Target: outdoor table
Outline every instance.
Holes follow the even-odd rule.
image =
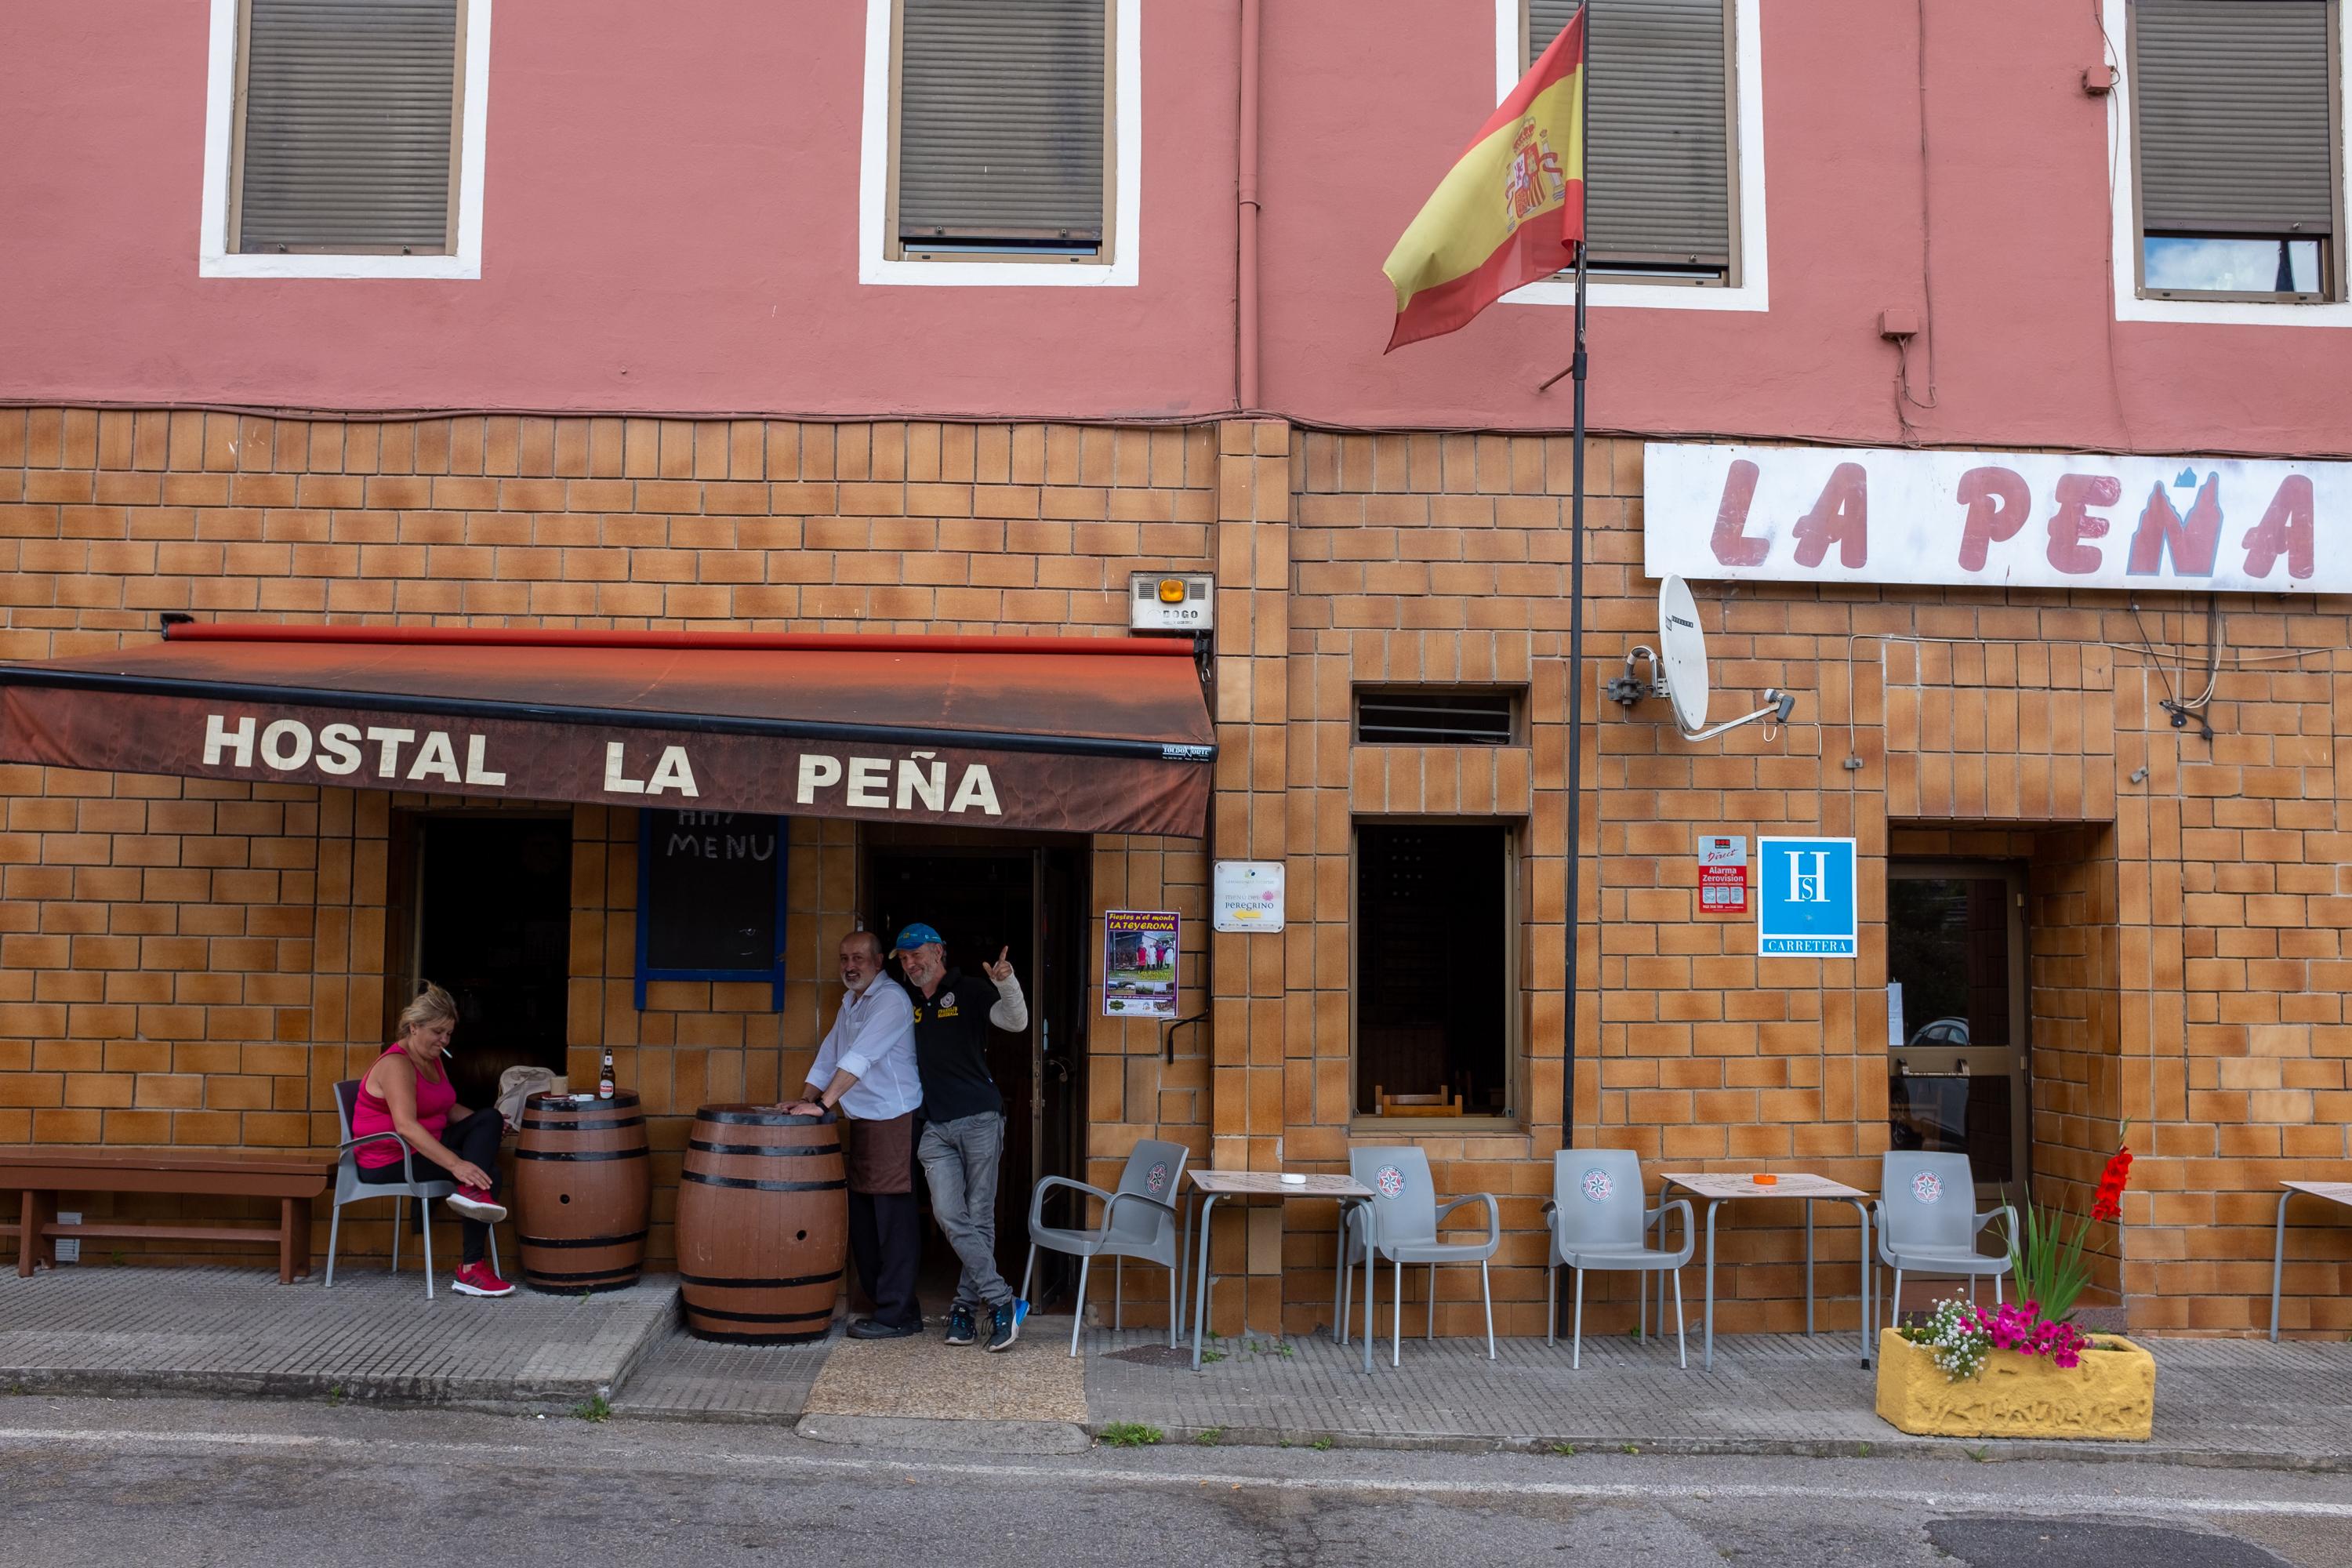
[[[2273,1342],[2278,1339],[2280,1327],[2280,1300],[2283,1273],[2286,1212],[2289,1201],[2299,1192],[2352,1208],[2352,1183],[2328,1182],[2284,1181],[2276,1215],[2273,1284],[2271,1295],[2271,1317],[2270,1338]]]
[[[1869,1194],[1821,1176],[1803,1173],[1778,1173],[1774,1184],[1759,1185],[1749,1173],[1664,1173],[1662,1198],[1677,1186],[1706,1201],[1704,1366],[1711,1371],[1714,1336],[1716,1235],[1717,1210],[1725,1202],[1753,1199],[1797,1199],[1805,1204],[1805,1246],[1806,1335],[1814,1333],[1814,1202],[1823,1199],[1848,1202],[1854,1206],[1861,1223],[1861,1324],[1863,1364],[1870,1367],[1874,1359]]]
[[[1302,1184],[1285,1184],[1277,1173],[1189,1169],[1186,1173],[1193,1185],[1193,1205],[1187,1208],[1181,1249],[1189,1250],[1193,1207],[1197,1207],[1200,1223],[1200,1250],[1192,1285],[1193,1290],[1192,1370],[1201,1370],[1208,1302],[1214,1277],[1210,1273],[1211,1217],[1215,1203],[1223,1196],[1239,1200],[1255,1197],[1338,1199],[1345,1205],[1370,1203],[1374,1194],[1348,1175],[1309,1174]],[[1366,1301],[1370,1303],[1374,1284],[1372,1248],[1366,1247]],[[1371,1334],[1363,1335],[1363,1373],[1370,1376],[1372,1369]],[[1246,1332],[1246,1293],[1244,1297],[1244,1329]]]

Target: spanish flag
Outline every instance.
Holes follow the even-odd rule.
[[[1570,268],[1583,231],[1585,12],[1581,7],[1481,129],[1397,243],[1383,268],[1396,292],[1397,318],[1389,348],[1459,330],[1506,292]]]

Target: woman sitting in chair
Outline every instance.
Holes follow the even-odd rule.
[[[508,1210],[497,1202],[497,1152],[505,1123],[496,1107],[472,1110],[459,1105],[443,1060],[457,1020],[457,1007],[446,990],[429,983],[399,1016],[401,1037],[387,1047],[362,1079],[352,1124],[354,1139],[387,1131],[396,1133],[416,1157],[441,1167],[458,1186],[444,1202],[460,1218],[464,1260],[454,1279],[454,1289],[473,1296],[501,1297],[514,1291],[483,1259],[489,1226],[507,1217]],[[406,1181],[409,1159],[389,1141],[362,1144],[353,1155],[358,1176],[362,1183],[385,1184]]]

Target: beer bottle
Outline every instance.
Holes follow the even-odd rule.
[[[597,1093],[599,1100],[610,1100],[614,1098],[616,1090],[614,1057],[609,1046],[603,1053]]]

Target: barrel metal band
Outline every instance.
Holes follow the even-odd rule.
[[[842,1279],[844,1270],[836,1269],[830,1272],[795,1278],[740,1278],[714,1277],[680,1273],[681,1284],[726,1289],[784,1289],[834,1282]]]
[[[776,1323],[829,1321],[833,1314],[831,1306],[814,1312],[789,1313],[755,1313],[732,1311],[689,1304],[686,1310],[698,1317],[744,1322]]]
[[[769,1192],[802,1192],[845,1190],[848,1184],[845,1179],[824,1182],[796,1182],[769,1181],[714,1175],[687,1169],[682,1173],[682,1179],[688,1182],[719,1187]]]
[[[690,1138],[688,1147],[692,1151],[728,1155],[768,1155],[779,1157],[809,1157],[841,1153],[841,1143],[803,1146],[773,1146],[756,1144],[720,1143]]]
[[[622,1245],[645,1239],[648,1233],[646,1228],[632,1232],[596,1237],[556,1238],[519,1235],[519,1239],[527,1246],[560,1248],[580,1248]]]
[[[541,1130],[593,1131],[644,1126],[647,1121],[643,1114],[607,1121],[549,1120],[532,1117],[527,1114],[520,1124],[524,1130]]]
[[[525,1266],[522,1271],[527,1282],[565,1284],[609,1282],[639,1275],[642,1271],[640,1265],[632,1263],[614,1266],[611,1268],[583,1272],[554,1272]]]
[[[696,1121],[713,1124],[787,1127],[816,1126],[826,1124],[826,1118],[815,1116],[795,1116],[765,1110],[732,1111],[706,1110],[698,1113]]]
[[[561,1151],[518,1149],[514,1152],[518,1159],[541,1161],[580,1162],[601,1162],[649,1158],[649,1149],[640,1148],[609,1151]]]

